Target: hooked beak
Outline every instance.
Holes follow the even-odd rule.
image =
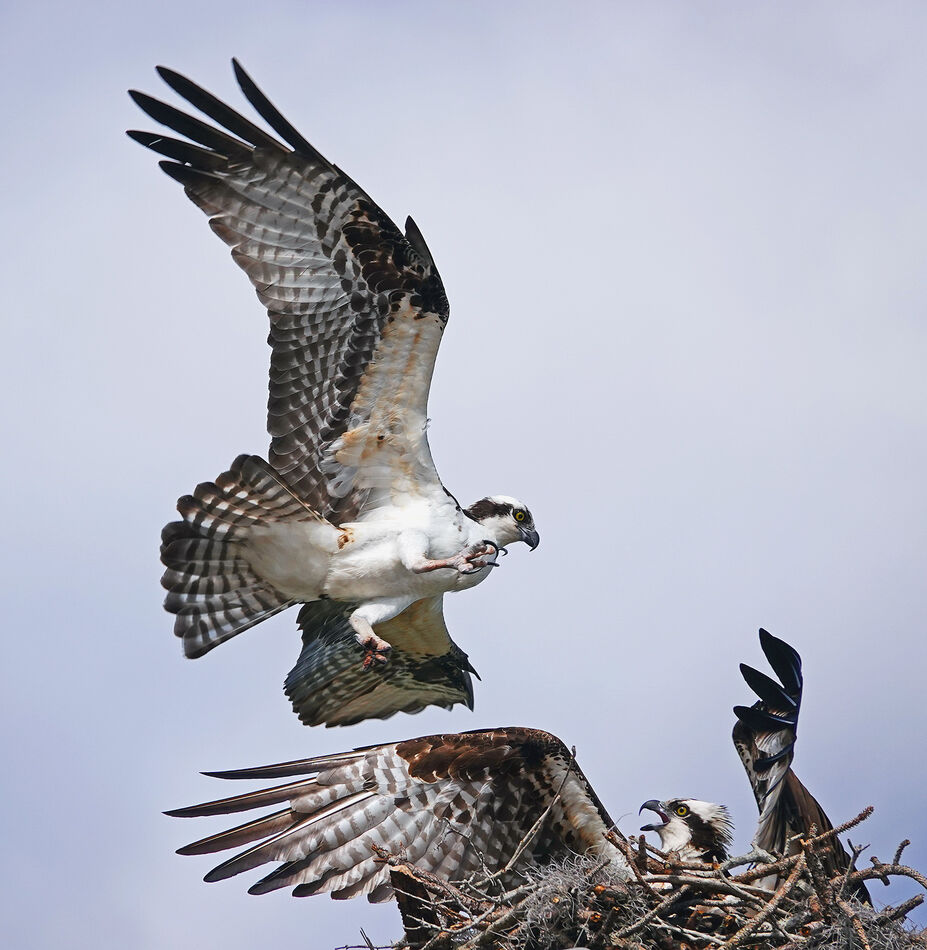
[[[642,831],[656,831],[665,825],[669,822],[669,817],[662,811],[660,802],[656,800],[648,800],[642,804],[639,810],[639,814],[646,810],[654,811],[661,819],[660,823],[646,824],[639,829]]]
[[[539,533],[534,529],[528,529],[523,527],[519,527],[519,532],[520,540],[524,541],[529,546],[530,550],[534,550],[539,545]]]

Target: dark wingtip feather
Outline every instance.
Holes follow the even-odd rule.
[[[176,854],[184,856],[196,856],[204,853],[208,853],[197,847],[197,843],[191,843],[191,844],[183,846],[175,850]]]
[[[163,81],[175,92],[196,108],[235,135],[254,146],[280,150],[282,145],[264,131],[214,95],[185,76],[169,68],[161,66],[156,68]]]
[[[236,79],[244,95],[262,118],[290,145],[298,152],[306,157],[328,164],[324,158],[283,116],[263,93],[237,60],[233,57],[232,64]]]
[[[171,88],[175,88],[173,80],[182,80],[186,78],[174,70],[168,67],[162,65],[158,65],[154,68],[158,74]]]
[[[229,862],[225,862],[209,871],[203,878],[204,882],[209,883],[214,883],[229,878],[240,872],[232,869],[228,866],[237,859],[233,859]]]
[[[742,662],[740,668],[741,673],[748,686],[754,691],[761,700],[774,709],[787,712],[797,709],[797,701],[787,693],[781,685],[762,672]]]
[[[202,774],[209,777],[231,780],[291,777],[295,775],[306,775],[320,770],[312,765],[312,760],[303,759],[267,766],[233,770],[213,771],[203,772]]]
[[[206,186],[214,184],[215,178],[207,173],[202,172],[187,165],[172,161],[163,160],[158,163],[160,168],[170,177],[177,181],[185,187],[192,187],[197,185]]]
[[[790,645],[783,640],[774,636],[761,627],[759,633],[761,647],[770,665],[790,695],[798,702],[800,698],[803,683],[800,654]]]
[[[757,732],[776,732],[786,729],[794,728],[795,723],[794,718],[788,718],[774,715],[766,710],[760,709],[755,706],[748,707],[744,706],[734,706],[733,710],[737,719],[752,731]]]
[[[227,166],[227,161],[223,156],[190,143],[175,139],[164,135],[137,130],[127,130],[126,134],[132,139],[147,148],[176,161],[186,163],[206,171],[213,171],[221,169]]]
[[[150,102],[157,103],[157,100],[143,92],[135,89],[129,89],[127,92],[133,102],[141,108],[147,113],[148,111],[146,105]]]

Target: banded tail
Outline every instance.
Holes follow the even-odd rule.
[[[276,471],[259,456],[242,455],[214,482],[200,483],[192,495],[181,496],[176,506],[184,520],[169,523],[162,531],[161,559],[166,568],[161,583],[168,591],[164,605],[166,610],[176,615],[174,633],[183,640],[184,654],[192,659],[203,655],[214,647],[297,602],[257,575],[246,554],[253,527],[279,521],[323,521],[319,515],[307,507],[290,489]]]

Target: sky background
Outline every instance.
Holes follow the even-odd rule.
[[[165,818],[160,811],[227,793],[199,770],[244,767],[424,734],[515,724],[545,728],[564,738],[624,832],[635,832],[642,800],[684,795],[728,803],[746,849],[757,811],[729,737],[732,705],[751,699],[736,664],[763,665],[755,631],[762,624],[802,653],[807,685],[795,769],[837,823],[873,803],[876,815],[854,834],[884,860],[909,836],[909,862],[927,869],[924,789],[927,461],[927,112],[926,8],[921,4],[799,3],[180,3],[4,4],[0,13],[3,211],[0,262],[4,290],[2,364],[4,655],[0,668],[3,940],[8,947],[176,948],[290,946],[319,950],[400,936],[396,906],[245,894],[257,873],[206,886],[210,858],[179,858],[173,849],[222,825]],[[445,484],[466,503],[493,492],[516,494],[534,511],[543,541],[535,554],[518,545],[486,585],[445,602],[450,629],[480,672],[475,712],[436,710],[332,731],[299,726],[280,687],[300,648],[291,611],[197,661],[185,661],[160,602],[158,538],[178,496],[218,474],[241,452],[265,453],[266,315],[197,209],[122,130],[153,127],[124,94],[130,86],[173,100],[152,69],[169,64],[246,111],[228,62],[234,54],[305,137],[354,177],[397,222],[413,213],[435,256],[453,308],[432,387],[430,443]],[[899,901],[914,889],[877,887],[875,899]]]

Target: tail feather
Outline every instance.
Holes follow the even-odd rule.
[[[200,483],[193,494],[180,497],[177,507],[184,520],[168,524],[162,532],[161,559],[166,568],[161,584],[168,590],[164,608],[177,616],[173,632],[183,640],[185,655],[197,658],[226,640],[292,605],[293,601],[257,574],[247,559],[247,547],[252,527],[269,522],[323,520],[292,492],[281,477],[267,462],[256,456],[241,455],[215,482]]]

